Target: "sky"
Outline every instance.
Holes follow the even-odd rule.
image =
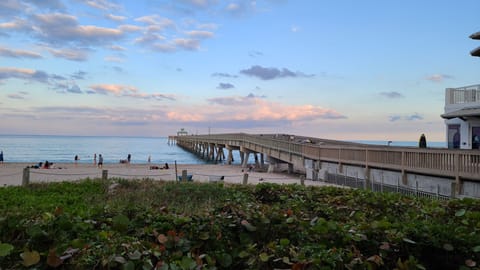
[[[182,128],[193,134],[224,133],[283,133],[343,140],[379,140],[416,141],[423,132],[430,141],[445,141],[445,127],[443,118],[445,88],[480,84],[480,58],[471,56],[470,51],[480,46],[480,42],[469,38],[471,34],[480,31],[479,0],[405,0],[401,1],[357,0],[134,0],[1,0],[0,5],[0,134],[84,135],[107,136],[140,136],[155,137],[173,135]]]

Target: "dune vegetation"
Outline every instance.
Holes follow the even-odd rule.
[[[480,201],[470,199],[443,201],[426,200],[389,193],[383,194],[351,189],[327,187],[307,187],[299,185],[280,185],[265,183],[257,185],[229,185],[221,183],[182,183],[145,180],[130,181],[119,179],[104,181],[87,179],[76,183],[33,184],[26,187],[0,187],[0,269],[46,268],[69,269],[402,269],[477,269],[480,261]]]

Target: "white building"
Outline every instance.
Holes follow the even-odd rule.
[[[446,127],[446,135],[448,148],[473,149],[480,149],[480,85],[473,85],[456,88],[447,88],[445,94],[445,105],[444,114],[440,115],[445,119]]]

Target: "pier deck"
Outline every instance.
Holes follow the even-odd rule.
[[[206,151],[206,157],[215,158],[215,151],[222,149],[237,149],[242,152],[253,153],[259,153],[267,156],[271,159],[291,164],[305,169],[305,160],[317,163],[317,170],[321,170],[322,163],[335,163],[337,173],[342,173],[343,166],[353,166],[363,168],[365,181],[371,179],[370,170],[375,169],[398,172],[401,176],[401,181],[406,184],[408,182],[407,175],[411,174],[451,179],[456,193],[460,195],[464,181],[478,183],[480,193],[480,150],[458,150],[434,148],[399,147],[372,145],[281,134],[222,134],[183,136],[170,136],[168,140],[174,140],[179,145],[193,152]]]

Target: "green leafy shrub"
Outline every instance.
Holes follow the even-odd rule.
[[[431,201],[391,194],[382,194],[365,191],[330,187],[306,187],[298,185],[280,185],[263,183],[256,186],[242,185],[161,182],[149,180],[131,181],[117,179],[109,182],[93,180],[71,183],[38,184],[26,187],[5,187],[0,189],[0,269],[29,268],[102,269],[340,269],[477,269],[480,258],[480,203],[476,200]]]

